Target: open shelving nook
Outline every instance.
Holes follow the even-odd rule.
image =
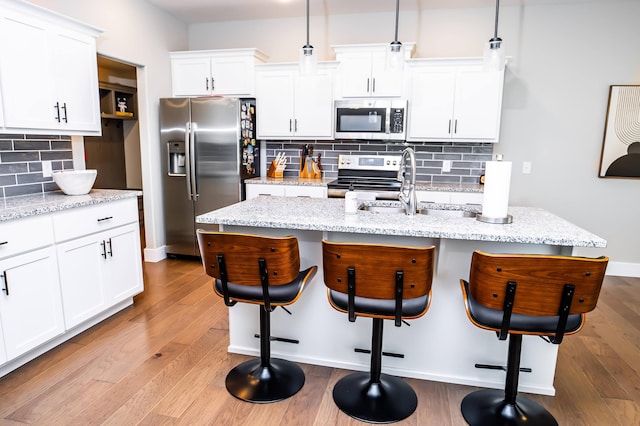
[[[129,120],[137,120],[136,99],[136,88],[125,86],[114,83],[99,82],[101,118],[105,118]],[[124,111],[121,111],[121,106],[124,106]]]

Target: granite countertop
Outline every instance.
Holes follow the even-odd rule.
[[[143,191],[130,190],[93,189],[88,194],[84,195],[69,196],[60,191],[49,192],[33,195],[20,196],[4,198],[0,205],[0,221],[5,221],[54,212],[80,207],[115,201],[122,199],[140,196]]]
[[[292,185],[305,186],[324,186],[336,179],[334,178],[310,179],[306,178],[290,177],[277,178],[263,177],[257,177],[246,180],[245,183],[250,184]],[[421,191],[433,191],[456,192],[471,192],[482,193],[484,189],[483,185],[477,184],[460,184],[438,183],[426,183],[416,182],[416,190]]]
[[[542,209],[529,207],[510,207],[508,213],[513,216],[513,222],[509,224],[491,224],[478,221],[474,218],[452,217],[442,217],[418,214],[410,217],[400,213],[377,213],[359,210],[355,215],[345,215],[344,210],[344,199],[298,198],[271,196],[261,196],[256,198],[231,205],[218,210],[201,215],[196,218],[196,223],[210,223],[226,225],[307,230],[437,238],[553,245],[583,247],[606,247],[605,240],[565,220]],[[452,209],[460,207],[453,205],[429,205],[435,208]],[[368,203],[391,203],[376,201]]]
[[[245,184],[259,184],[282,185],[312,186],[327,186],[328,183],[336,179],[334,178],[328,178],[316,179],[293,177],[272,178],[270,177],[257,177],[245,180]]]

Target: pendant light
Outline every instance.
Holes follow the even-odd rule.
[[[499,0],[496,0],[495,24],[494,31],[494,36],[485,44],[483,60],[484,68],[488,70],[503,70],[505,65],[505,51],[502,39],[498,35],[499,2]]]
[[[309,40],[309,0],[307,0],[306,5],[306,44],[302,48],[300,52],[300,56],[299,65],[301,74],[306,75],[314,74],[317,69],[317,54],[314,54],[314,48],[310,45]]]
[[[398,39],[399,6],[399,0],[396,0],[395,21],[395,35],[394,40],[390,43],[386,53],[386,66],[388,70],[401,70],[403,66],[404,62],[404,51],[402,43]]]

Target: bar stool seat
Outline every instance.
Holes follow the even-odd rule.
[[[347,313],[349,321],[354,322],[357,316],[372,317],[372,337],[370,371],[350,374],[338,381],[333,390],[334,403],[346,414],[361,421],[373,423],[389,423],[399,421],[411,415],[417,407],[417,396],[411,387],[399,378],[381,372],[382,359],[383,319],[393,320],[398,328],[404,320],[418,318],[428,310],[431,299],[434,247],[420,248],[350,243],[338,243],[323,241],[323,258],[324,280],[327,287],[329,303],[338,311]]]
[[[558,425],[552,414],[535,401],[518,394],[518,383],[523,335],[541,336],[551,344],[560,344],[564,336],[578,332],[584,324],[585,314],[595,308],[608,261],[606,257],[597,258],[520,254],[489,254],[477,251],[472,256],[469,281],[460,280],[467,314],[471,322],[480,328],[496,332],[500,340],[509,340],[505,387],[504,391],[494,390],[483,390],[472,392],[462,400],[461,411],[468,424],[475,426],[551,426]],[[476,364],[477,368],[492,367]]]
[[[213,278],[213,290],[224,299],[225,305],[231,307],[238,302],[256,304],[260,309],[260,358],[241,363],[229,372],[225,381],[226,387],[230,394],[242,400],[257,403],[266,403],[280,401],[293,395],[301,389],[305,381],[305,374],[298,365],[287,360],[271,358],[270,351],[270,314],[276,307],[290,305],[298,299],[309,281],[314,277],[318,266],[312,266],[301,271],[298,244],[296,237],[269,237],[234,233],[197,231],[197,235],[203,266],[207,274]]]

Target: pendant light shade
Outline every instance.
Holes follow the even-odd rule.
[[[395,23],[395,34],[394,41],[392,41],[387,49],[386,56],[386,68],[389,70],[402,70],[404,62],[404,48],[402,44],[398,39],[399,6],[399,0],[396,0]]]
[[[485,45],[483,59],[485,69],[490,70],[503,70],[506,62],[505,54],[505,50],[502,39],[498,35],[499,4],[499,0],[496,0],[495,24],[494,31],[494,35]]]
[[[299,65],[301,74],[306,75],[314,74],[317,70],[317,56],[312,45],[310,45],[309,38],[309,0],[307,0],[306,5],[306,44],[301,48],[300,52]]]

